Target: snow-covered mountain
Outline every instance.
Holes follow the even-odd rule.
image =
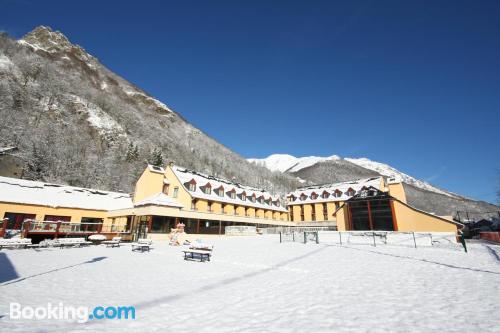
[[[41,25],[17,41],[0,31],[0,147],[19,147],[17,154],[23,169],[23,177],[35,180],[115,191],[131,191],[146,162],[159,150],[165,159],[186,167],[268,190],[274,193],[285,193],[300,184],[293,176],[275,173],[250,163],[194,126],[164,103],[113,72],[82,47],[73,43],[62,33]]]
[[[337,155],[333,155],[328,157],[320,157],[314,156],[302,157],[298,158],[291,155],[285,154],[274,154],[262,159],[257,159],[253,158],[247,159],[248,161],[267,168],[272,171],[289,172],[296,172],[300,170],[318,163],[330,160],[337,160],[341,158]]]
[[[386,164],[378,162],[365,158],[343,158],[347,161],[360,166],[367,169],[372,170],[384,176],[391,177],[395,177],[400,179],[404,182],[415,186],[419,188],[450,196],[459,197],[456,194],[446,191],[440,189],[424,181],[415,178],[392,167]]]
[[[478,213],[489,212],[480,216],[487,217],[492,211],[495,215],[500,207],[484,202],[471,199],[436,187],[424,181],[415,178],[389,165],[364,158],[342,158],[336,155],[325,157],[312,156],[300,158],[285,154],[275,154],[266,158],[260,159],[247,159],[252,163],[266,167],[271,170],[295,177],[302,183],[315,184],[321,184],[339,182],[381,175],[387,177],[394,177],[402,180],[405,188],[408,202],[420,209],[440,215],[454,215],[457,211],[480,212]]]
[[[350,163],[384,176],[389,177],[394,177],[402,180],[404,183],[412,185],[418,188],[453,197],[459,198],[461,196],[438,188],[424,181],[417,179],[386,164],[378,162],[365,158],[342,158],[336,155],[325,157],[312,156],[304,157],[297,157],[286,154],[273,154],[265,158],[259,159],[249,157],[248,161],[267,168],[272,171],[278,171],[291,174],[295,174],[302,170],[313,166],[319,163],[330,161],[343,161],[348,163],[343,163],[343,167]],[[357,178],[357,172],[353,172],[353,178]]]

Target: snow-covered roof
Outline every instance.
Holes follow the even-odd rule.
[[[273,196],[267,191],[243,185],[227,180],[210,176],[190,170],[177,166],[172,166],[172,170],[185,188],[193,197],[206,200],[217,201],[237,205],[242,205],[257,208],[287,212],[286,208],[282,206],[278,196]],[[195,190],[191,192],[186,184],[194,181],[196,183]],[[202,188],[208,184],[210,184],[211,189],[210,194],[203,192]],[[262,195],[264,199],[262,203],[257,200],[253,202],[248,198],[255,196],[258,200]],[[219,196],[216,191],[222,187],[225,190],[223,196]],[[234,190],[236,193],[235,199],[231,198],[228,193]],[[242,200],[242,194],[246,196],[246,200]]]
[[[129,208],[133,207],[132,200],[129,194],[74,187],[13,178],[4,177],[0,177],[0,202],[31,204],[53,207],[79,208],[82,209],[103,210],[103,211]]]
[[[169,197],[163,193],[160,192],[152,196],[142,200],[134,204],[135,207],[150,205],[166,206],[170,207],[183,208],[184,206],[178,202],[176,200]]]
[[[364,188],[368,188],[371,186],[378,189],[380,189],[381,177],[372,177],[374,178],[361,179],[352,181],[305,187],[299,188],[295,191],[291,192],[287,195],[289,205],[336,201],[345,201],[361,191]],[[325,192],[326,194],[326,198],[322,197]],[[291,196],[295,198],[295,200],[291,200]],[[315,193],[317,197],[312,196]]]

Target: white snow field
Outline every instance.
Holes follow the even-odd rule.
[[[202,263],[183,260],[182,247],[172,247],[157,241],[150,253],[131,252],[129,244],[116,248],[93,246],[85,248],[26,250],[0,250],[0,332],[263,332],[499,332],[500,326],[500,246],[470,243],[468,254],[458,247],[447,248],[388,246],[280,243],[278,235],[252,236],[209,238],[214,247],[213,261]],[[9,308],[11,301],[23,306],[46,307],[49,301],[56,307],[61,301],[66,306],[136,306],[136,320],[90,320],[84,323],[60,320],[10,319]]]

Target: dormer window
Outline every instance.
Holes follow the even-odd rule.
[[[333,194],[334,197],[337,198],[341,197],[342,193],[340,190],[335,190],[335,192]]]
[[[244,193],[241,194],[241,199],[242,201],[246,201],[246,194]]]
[[[163,187],[162,192],[167,195],[168,195],[169,189],[169,184],[164,184]]]
[[[276,206],[279,207],[280,207],[280,202],[278,199],[275,203]]]
[[[292,194],[289,198],[291,202],[294,202],[296,199],[297,198],[293,195]]]
[[[234,189],[232,191],[228,192],[229,197],[232,199],[236,199],[236,193]]]
[[[201,188],[204,194],[210,195],[211,193],[211,189],[212,191],[210,183],[207,183],[206,185]]]
[[[217,195],[220,197],[224,197],[224,189],[221,185],[216,191]]]
[[[350,188],[349,188],[347,192],[347,195],[352,197],[353,196],[354,196],[356,192],[355,191],[354,189]]]
[[[314,191],[311,195],[311,199],[314,200],[315,200],[319,197],[318,196]]]
[[[251,201],[251,202],[255,203],[256,201],[256,199],[255,194],[253,194],[250,199]]]
[[[327,199],[329,197],[329,193],[326,191],[325,190],[322,194],[322,197],[323,199]]]
[[[306,196],[303,192],[300,197],[301,202],[302,201],[305,201],[307,198],[307,194]]]
[[[196,191],[196,183],[194,179],[191,180],[191,181],[186,184],[189,191],[194,192]]]

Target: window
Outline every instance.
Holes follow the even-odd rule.
[[[196,184],[191,182],[192,183],[188,183],[188,190],[192,192],[196,191]]]
[[[204,186],[202,189],[203,193],[210,195],[211,193],[211,187],[209,186]]]
[[[316,221],[316,213],[315,204],[310,205],[312,206],[311,209],[312,207],[311,211],[312,221]]]
[[[296,200],[296,197],[292,195],[290,197],[290,201],[293,202]]]
[[[304,194],[301,194],[300,199],[301,201],[305,201],[307,198],[308,197]]]
[[[318,197],[319,196],[315,193],[313,193],[312,192],[311,197],[312,200],[316,200]]]
[[[217,195],[220,197],[224,197],[224,191],[223,187],[220,187],[217,191]]]
[[[236,193],[237,192],[233,191],[231,192],[230,193],[230,198],[232,199],[236,199]]]
[[[238,210],[238,206],[235,206],[234,209],[234,215],[238,215],[238,211],[236,210]]]
[[[168,195],[169,189],[169,184],[165,184],[164,183],[162,192],[167,195]]]
[[[82,217],[80,226],[72,226],[72,230],[75,231],[82,231],[87,232],[91,231],[94,232],[98,232],[103,223],[103,219],[102,218]],[[115,223],[115,219],[113,219],[113,224]]]
[[[193,199],[191,202],[191,210],[197,211],[195,210],[197,210],[196,205],[196,201],[197,203],[196,199]]]
[[[338,198],[341,197],[342,193],[341,191],[337,190],[333,193],[334,197]]]
[[[328,216],[327,203],[323,203],[322,205],[323,213],[323,217],[325,221],[328,220]]]
[[[244,192],[242,195],[241,193],[241,199],[242,201],[246,201],[246,196]]]
[[[8,212],[4,214],[4,218],[6,218],[9,220],[7,225],[7,229],[13,229],[18,230],[22,228],[22,223],[27,220],[33,220],[37,217],[36,216],[35,214],[12,213]]]
[[[327,199],[329,197],[329,193],[325,191],[322,193],[322,197],[323,199]]]
[[[347,192],[347,195],[350,196],[354,196],[355,194],[355,193],[354,189],[350,188],[349,189]]]
[[[45,215],[44,220],[45,221],[52,221],[56,222],[59,221],[66,222],[70,222],[71,218],[70,216],[61,216],[49,215]]]
[[[177,198],[178,196],[178,192],[179,188],[178,187],[174,187],[173,192],[173,198]]]
[[[306,220],[304,218],[304,206],[302,205],[300,205],[300,209],[301,221],[302,221]]]
[[[224,214],[225,214],[225,207],[226,205],[225,204],[221,204],[221,213]]]
[[[212,208],[212,202],[210,201],[208,201],[207,206],[207,210],[208,212],[212,212],[213,211]]]

